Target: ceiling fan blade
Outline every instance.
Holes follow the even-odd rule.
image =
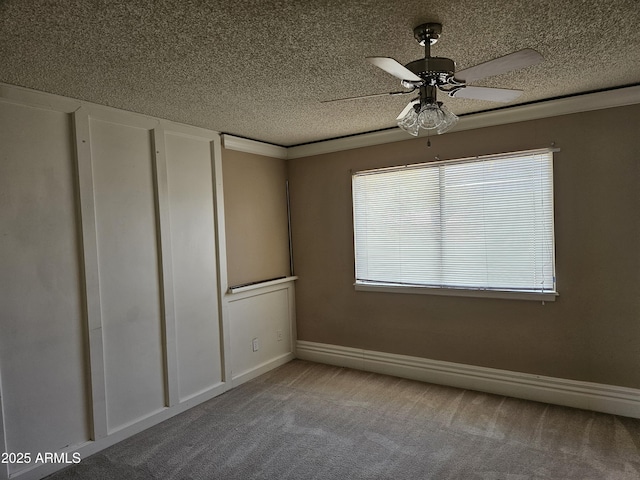
[[[417,81],[422,81],[422,79],[394,59],[387,57],[367,57],[366,60],[390,74],[402,80]]]
[[[402,118],[413,108],[416,103],[419,103],[419,99],[415,99],[410,102],[407,105],[403,110],[398,116],[395,120],[399,120]]]
[[[385,93],[373,94],[361,96],[357,96],[335,99],[320,101],[320,103],[328,103],[342,101],[356,100],[386,96],[399,96],[412,93],[416,90],[414,89],[406,91],[389,92]]]
[[[500,74],[530,66],[540,63],[543,59],[542,55],[533,49],[524,49],[519,51],[494,59],[460,71],[455,73],[455,79],[469,83],[484,78]]]
[[[449,94],[451,96],[455,98],[462,98],[482,100],[507,103],[512,101],[519,97],[523,92],[522,90],[518,90],[495,88],[471,86],[466,86],[466,87],[455,90]]]

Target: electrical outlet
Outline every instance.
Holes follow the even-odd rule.
[[[257,352],[259,349],[259,347],[258,338],[253,338],[252,341],[252,348],[253,352]]]
[[[283,334],[282,330],[278,330],[277,329],[276,334],[277,341],[282,341],[283,339]]]

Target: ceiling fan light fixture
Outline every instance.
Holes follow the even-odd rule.
[[[414,136],[418,136],[420,127],[417,110],[416,108],[410,108],[406,114],[398,120],[397,125],[402,129],[408,133]]]
[[[436,128],[437,134],[441,134],[448,130],[457,124],[459,117],[450,111],[445,105],[438,101],[443,120]]]
[[[406,115],[402,117],[398,120],[398,126],[409,133],[414,136],[418,136],[420,129],[430,132],[434,131],[438,134],[444,133],[457,123],[458,117],[454,114],[441,102],[429,102],[421,105],[420,107],[410,108]]]
[[[418,121],[421,128],[427,130],[434,130],[441,125],[444,121],[444,113],[436,102],[423,105],[418,116]]]

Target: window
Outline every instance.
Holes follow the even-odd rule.
[[[384,289],[393,291],[431,293],[501,296],[498,292],[516,292],[523,298],[553,299],[556,294],[554,256],[553,193],[553,154],[551,150],[539,150],[357,172],[352,176],[353,190],[356,287],[361,290]]]

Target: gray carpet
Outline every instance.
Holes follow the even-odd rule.
[[[82,461],[78,464],[51,476],[47,480],[80,479],[293,479],[318,479],[327,480],[374,479],[413,480],[419,479],[512,480],[548,479],[577,480],[604,479],[640,479],[640,420],[538,403],[296,360]]]

